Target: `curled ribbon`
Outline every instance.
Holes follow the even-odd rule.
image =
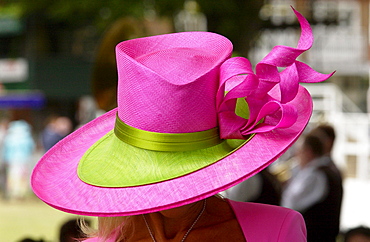
[[[325,81],[335,73],[326,74],[322,74],[315,71],[308,65],[296,60],[301,54],[311,48],[313,41],[313,37],[312,30],[308,22],[299,12],[292,8],[301,26],[301,34],[296,48],[285,46],[275,46],[269,54],[260,62],[256,66],[256,73],[254,73],[251,63],[248,59],[241,57],[236,57],[228,59],[221,65],[220,72],[220,84],[217,96],[217,104],[219,119],[220,133],[221,139],[245,139],[249,134],[256,133],[267,132],[277,128],[285,128],[289,127],[295,123],[298,116],[296,107],[289,103],[297,97],[299,87],[299,83],[313,83]],[[236,114],[237,100],[242,98],[247,102],[249,109],[249,117],[242,117]],[[280,95],[279,100],[268,94],[273,88],[278,88]],[[283,71],[279,72],[278,67],[285,67]]]

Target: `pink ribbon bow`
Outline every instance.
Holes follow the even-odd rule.
[[[219,119],[220,133],[221,139],[245,139],[249,134],[256,133],[267,132],[277,128],[288,128],[296,122],[298,113],[296,107],[289,103],[298,95],[299,83],[313,83],[325,81],[335,73],[323,74],[317,72],[307,65],[301,62],[296,60],[299,55],[311,48],[313,41],[313,37],[312,30],[307,20],[298,12],[293,8],[301,27],[301,34],[296,48],[285,46],[275,46],[269,54],[260,62],[256,66],[256,73],[254,73],[251,63],[248,59],[241,57],[236,57],[228,59],[221,65],[220,72],[220,85],[217,96],[217,104]],[[244,99],[248,105],[249,111],[249,117],[242,117],[237,114],[236,105],[239,99]],[[280,92],[280,98],[276,99],[269,95],[269,91],[273,88],[278,88]],[[278,67],[286,67],[283,71],[279,72]]]

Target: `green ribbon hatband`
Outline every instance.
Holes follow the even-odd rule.
[[[211,147],[220,143],[224,140],[219,139],[219,131],[218,127],[213,128],[208,130],[198,132],[186,133],[161,133],[142,130],[135,128],[124,123],[117,115],[115,125],[114,132],[117,137],[122,141],[128,144],[141,148],[149,150],[174,152],[175,151],[188,151],[202,149],[206,148]]]

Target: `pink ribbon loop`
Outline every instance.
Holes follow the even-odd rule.
[[[308,83],[321,82],[331,77],[335,73],[323,74],[317,72],[307,65],[296,60],[299,55],[311,48],[313,41],[312,30],[308,22],[300,13],[293,9],[301,26],[301,34],[296,48],[285,46],[275,46],[269,54],[260,62],[256,66],[256,73],[253,72],[252,66],[248,59],[241,57],[230,58],[221,65],[220,72],[220,80],[219,89],[217,95],[217,105],[219,117],[220,135],[222,139],[245,139],[249,134],[256,133],[268,132],[278,128],[285,128],[289,127],[295,123],[298,117],[297,110],[290,102],[296,98],[299,88],[299,82]],[[249,113],[249,117],[241,117],[236,114],[237,99],[244,99],[247,103]],[[280,93],[280,98],[270,96],[269,93],[274,88],[278,88],[278,93]],[[278,67],[285,67],[283,71],[279,72]]]
[[[256,117],[248,119],[247,121],[243,118],[238,116],[233,112],[229,111],[220,113],[219,120],[223,123],[228,123],[229,125],[220,127],[221,131],[221,139],[245,139],[249,134],[258,133],[268,132],[277,128],[285,128],[289,127],[296,122],[298,116],[296,108],[294,106],[287,104],[282,104],[275,100],[271,100],[264,105],[257,113],[253,112]],[[259,123],[262,119],[264,122]]]
[[[220,78],[219,89],[217,99],[217,105],[220,111],[224,109],[224,105],[231,99],[241,97],[249,95],[251,91],[257,88],[258,84],[258,79],[254,73],[250,62],[248,59],[241,57],[235,57],[227,60],[221,65],[220,72]],[[232,93],[227,93],[225,97],[224,96],[225,91],[228,92],[230,91]]]
[[[268,132],[274,129],[279,128],[285,128],[289,127],[295,123],[298,116],[296,108],[294,106],[287,104],[282,104],[279,102],[274,100],[267,103],[263,106],[257,116],[257,119],[254,120],[254,122],[241,129],[241,134],[244,136],[254,133],[259,133]],[[257,123],[262,120],[264,122]]]

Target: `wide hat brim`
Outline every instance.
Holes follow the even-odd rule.
[[[77,174],[78,165],[82,157],[90,147],[114,128],[117,110],[115,109],[99,117],[77,130],[55,145],[43,156],[34,169],[31,180],[32,187],[36,195],[47,204],[60,210],[71,213],[90,216],[121,216],[134,215],[153,212],[180,206],[200,200],[218,193],[254,175],[272,163],[296,141],[309,121],[312,110],[312,101],[309,93],[304,87],[300,86],[296,97],[290,103],[297,108],[298,118],[296,122],[288,128],[279,128],[268,132],[256,134],[246,143],[227,156],[204,168],[176,178],[160,182],[138,186],[109,188],[91,185],[82,181]],[[271,96],[279,96],[272,90]]]

